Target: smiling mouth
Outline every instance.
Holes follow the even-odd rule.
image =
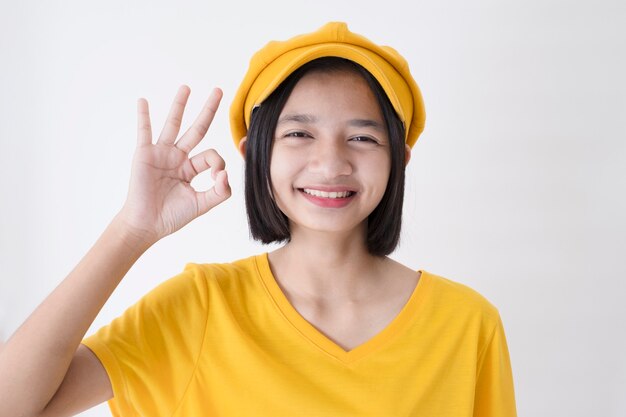
[[[347,198],[352,196],[357,193],[353,191],[324,191],[312,189],[302,188],[299,190],[307,194],[317,197],[321,198],[336,199]]]

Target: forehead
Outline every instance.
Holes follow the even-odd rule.
[[[282,110],[281,115],[292,112],[333,116],[360,117],[368,116],[382,121],[382,113],[375,95],[368,83],[361,75],[352,70],[341,70],[323,71],[315,70],[307,73],[297,82]]]

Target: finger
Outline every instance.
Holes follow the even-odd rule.
[[[218,88],[214,88],[200,113],[192,125],[176,143],[176,147],[187,153],[189,153],[205,136],[211,124],[219,106],[220,101],[223,95],[222,91]]]
[[[228,180],[227,171],[223,170],[219,171],[216,177],[216,181],[214,185],[215,193],[220,196],[225,197],[224,199],[228,198],[231,194],[231,189]]]
[[[150,119],[148,101],[144,98],[139,98],[137,102],[137,145],[140,146],[150,144],[152,143],[152,135]]]
[[[184,111],[186,105],[190,94],[190,88],[185,85],[179,86],[179,88],[171,107],[163,129],[157,142],[159,144],[174,144],[180,130]]]
[[[211,167],[211,177],[215,180],[218,172],[225,169],[225,162],[221,156],[213,149],[208,149],[196,155],[190,159],[190,163],[193,169],[193,172],[190,179],[188,173],[184,176],[187,181],[191,181],[191,179],[200,173],[205,171]]]
[[[204,192],[196,193],[199,215],[204,214],[227,199],[231,196],[231,189],[228,182],[227,172],[223,170],[217,174],[214,186],[210,189]]]

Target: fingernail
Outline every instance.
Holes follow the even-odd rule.
[[[220,91],[219,88],[213,88],[210,94],[210,98],[213,99],[214,99],[220,95]]]

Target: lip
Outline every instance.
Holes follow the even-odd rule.
[[[351,203],[357,194],[354,190],[346,187],[308,187],[298,188],[298,191],[310,202],[320,207],[327,208],[341,208],[346,206]],[[315,196],[304,192],[303,188],[329,192],[339,192],[352,191],[351,195],[347,197],[337,198],[328,198]]]
[[[310,189],[327,192],[343,192],[348,191],[356,193],[356,189],[345,186],[339,186],[317,185],[306,185],[308,186],[297,187],[299,191],[300,190],[306,189]]]

